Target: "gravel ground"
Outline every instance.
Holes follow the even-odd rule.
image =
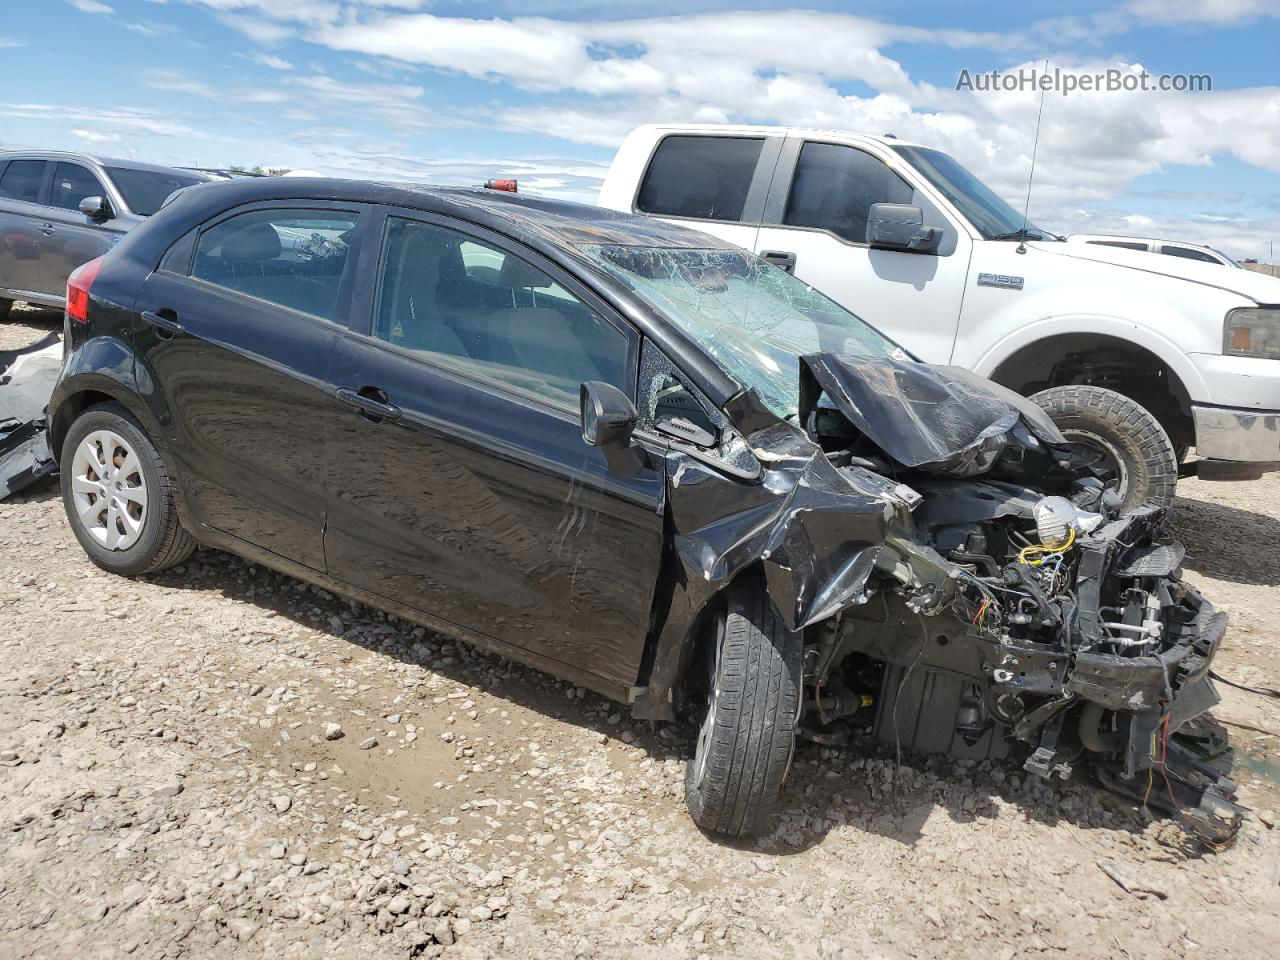
[[[681,783],[690,745],[686,731],[630,722],[623,708],[543,675],[482,654],[227,555],[203,550],[179,569],[131,582],[90,565],[68,530],[54,480],[0,504],[0,957],[518,957],[771,958],[1275,956],[1280,914],[1280,703],[1225,687],[1216,715],[1232,734],[1243,800],[1254,810],[1234,846],[1214,854],[1191,849],[1179,829],[1080,781],[1050,787],[1012,767],[906,757],[901,769],[875,748],[799,750],[775,833],[749,845],[724,845],[700,835],[684,814]],[[1280,688],[1280,475],[1250,484],[1181,483],[1175,528],[1187,542],[1190,577],[1234,619],[1218,670],[1242,682]],[[0,347],[28,343],[61,323],[54,313],[22,312],[0,328]]]

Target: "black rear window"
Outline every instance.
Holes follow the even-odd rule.
[[[639,211],[656,215],[727,221],[741,221],[746,199],[764,142],[762,138],[699,136],[669,136],[661,141],[650,164],[639,193],[636,206]]]
[[[46,165],[44,160],[11,160],[0,179],[0,197],[35,203],[39,201],[39,195]]]
[[[164,172],[125,168],[107,167],[107,172],[124,198],[127,205],[133,213],[143,216],[150,216],[159,210],[166,198],[175,191],[204,181],[203,177],[175,172]]]

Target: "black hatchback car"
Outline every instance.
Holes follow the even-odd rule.
[[[1061,434],[1034,404],[962,370],[927,366],[789,274],[699,232],[607,210],[493,193],[293,178],[201,185],[185,191],[68,283],[65,366],[48,410],[67,512],[76,536],[95,564],[131,576],[180,563],[198,543],[231,551],[628,702],[639,718],[692,716],[700,731],[686,780],[690,812],[703,828],[737,836],[759,830],[779,797],[797,736],[833,744],[866,735],[896,746],[974,759],[1016,757],[1039,776],[1064,776],[1086,759],[1109,786],[1174,811],[1217,837],[1239,823],[1229,784],[1183,745],[1192,721],[1217,701],[1207,673],[1226,620],[1179,578],[1180,546],[1161,537],[1162,509],[1150,505],[1124,514],[1099,480],[1074,467]]]

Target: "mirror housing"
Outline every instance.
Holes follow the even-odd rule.
[[[643,464],[642,452],[633,446],[632,437],[638,418],[636,408],[630,399],[617,387],[601,381],[587,381],[580,385],[580,415],[583,440],[587,445],[600,448],[604,452],[611,473],[623,477],[633,476]]]
[[[937,228],[927,228],[923,226],[923,213],[920,207],[903,204],[875,203],[870,206],[866,231],[866,242],[872,248],[936,255],[942,238],[942,231]]]
[[[97,221],[104,221],[109,219],[114,215],[109,201],[104,197],[95,195],[83,198],[79,204],[79,211],[88,218]]]

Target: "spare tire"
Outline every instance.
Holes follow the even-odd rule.
[[[1073,461],[1091,467],[1122,497],[1125,511],[1150,500],[1165,507],[1173,502],[1178,473],[1178,458],[1166,431],[1148,410],[1131,399],[1109,389],[1085,385],[1069,385],[1051,388],[1035,394],[1030,398],[1046,411],[1074,448]]]

